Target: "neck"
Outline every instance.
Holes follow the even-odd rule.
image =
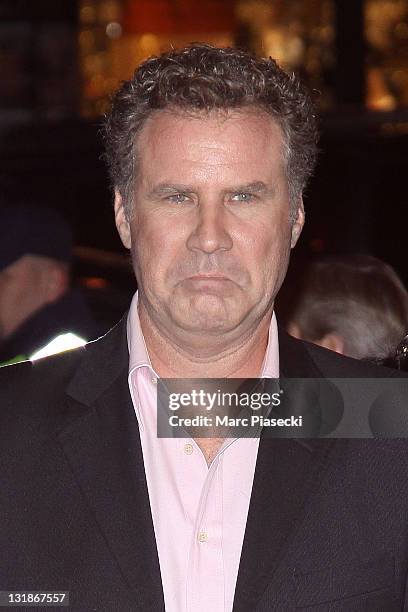
[[[139,301],[139,315],[141,327],[153,368],[161,378],[255,378],[260,376],[268,341],[269,328],[272,312],[272,308],[266,312],[262,319],[240,336],[232,340],[218,335],[212,343],[206,337],[205,342],[205,349],[198,346],[196,336],[191,343],[172,337],[161,330],[152,320],[143,304]]]

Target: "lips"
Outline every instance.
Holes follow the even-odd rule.
[[[206,273],[204,274],[199,274],[189,277],[189,280],[230,280],[229,278],[224,275],[219,274],[215,273]]]

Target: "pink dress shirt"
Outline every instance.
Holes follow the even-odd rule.
[[[200,449],[193,439],[171,438],[157,438],[156,390],[157,376],[151,366],[139,321],[137,292],[132,301],[127,324],[127,334],[130,357],[129,372],[129,387],[139,427],[146,476],[161,573],[166,612],[231,612],[252,488],[260,438],[227,439],[209,467]],[[276,319],[273,313],[270,325],[268,343],[261,376],[275,378],[279,377],[279,357]]]

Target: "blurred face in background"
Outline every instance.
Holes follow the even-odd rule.
[[[148,119],[138,139],[138,174],[135,182],[134,201],[131,219],[126,219],[120,195],[116,194],[116,220],[124,245],[131,249],[139,291],[139,299],[152,321],[170,336],[174,330],[201,335],[231,334],[238,336],[253,328],[272,307],[275,296],[285,276],[291,248],[296,242],[303,225],[303,206],[299,198],[297,221],[291,223],[288,187],[282,151],[282,135],[279,126],[266,114],[255,108],[232,112],[191,115],[166,111],[160,111]]]
[[[25,255],[0,271],[0,341],[5,339],[15,332],[21,325],[46,304],[55,300],[57,296],[55,283],[57,264],[47,258],[31,255]]]

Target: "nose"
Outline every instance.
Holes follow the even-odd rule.
[[[227,226],[227,211],[221,207],[215,206],[199,206],[197,209],[197,222],[187,241],[187,248],[193,251],[199,251],[210,254],[220,250],[230,250],[233,245],[233,241]]]

